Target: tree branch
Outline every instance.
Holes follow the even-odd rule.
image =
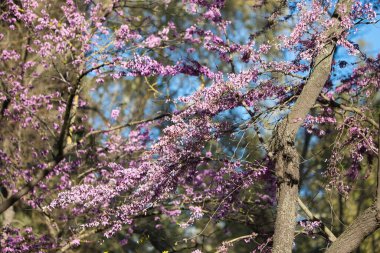
[[[41,180],[47,176],[50,172],[57,164],[54,160],[53,162],[48,163],[48,164],[47,168],[38,172],[36,177],[30,182],[28,183],[23,187],[16,193],[11,196],[0,204],[0,214],[2,213],[14,204],[33,189]]]
[[[14,204],[33,189],[37,184],[47,176],[62,159],[78,145],[78,143],[69,143],[69,145],[63,147],[59,159],[55,158],[56,159],[48,164],[47,168],[38,172],[36,177],[30,182],[26,184],[23,188],[0,204],[0,214],[2,213]],[[133,126],[141,124],[163,118],[172,115],[168,113],[164,113],[155,117],[143,120],[126,123],[109,129],[92,131],[83,137],[79,143],[83,143],[85,140],[91,136],[118,130],[126,127]],[[71,117],[67,117],[68,121]],[[74,101],[74,96],[72,98]]]
[[[50,173],[63,159],[65,155],[65,139],[67,138],[71,124],[73,119],[72,110],[76,111],[77,102],[80,83],[82,76],[80,76],[77,81],[72,92],[67,100],[66,109],[62,126],[59,137],[56,143],[56,149],[57,153],[54,157],[54,161],[48,163],[46,168],[38,171],[37,176],[30,182],[29,182],[20,190],[11,196],[0,204],[0,214],[2,213],[31,191],[32,191],[34,187]]]
[[[379,125],[376,121],[372,119],[367,117],[359,108],[355,107],[348,106],[341,103],[337,103],[337,102],[330,99],[325,95],[323,94],[321,94],[322,99],[334,107],[342,109],[342,110],[355,113],[361,116],[368,122],[377,129],[379,129]]]
[[[359,247],[361,243],[364,239],[375,231],[380,227],[379,216],[379,211],[375,206],[371,206],[359,215],[354,221],[337,239],[326,251],[326,253],[348,253],[352,252]]]

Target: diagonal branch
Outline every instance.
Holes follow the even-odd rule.
[[[361,213],[353,222],[337,239],[326,251],[326,253],[348,253],[352,252],[359,247],[361,243],[366,237],[370,235],[380,227],[379,212],[376,206],[371,206]]]
[[[380,128],[379,126],[380,124],[371,118],[368,118],[363,112],[363,111],[356,107],[348,106],[341,103],[335,102],[337,101],[332,100],[325,95],[323,94],[321,94],[321,96],[323,100],[323,102],[325,102],[329,104],[334,107],[341,109],[345,111],[351,112],[355,113],[359,115],[365,119],[365,121],[369,122],[371,125],[377,129],[379,129]]]

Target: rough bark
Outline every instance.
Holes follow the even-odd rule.
[[[273,252],[291,252],[292,248],[295,228],[296,213],[298,193],[298,182],[299,178],[298,167],[298,155],[294,149],[287,149],[292,151],[290,152],[280,152],[276,165],[276,170],[281,170],[285,173],[283,178],[280,178],[281,181],[278,186],[278,203],[274,237]]]
[[[307,81],[301,93],[292,109],[286,118],[279,125],[275,131],[271,142],[269,155],[274,162],[275,170],[278,186],[277,212],[273,242],[273,253],[287,253],[292,251],[293,241],[296,220],[296,208],[298,195],[299,177],[299,157],[294,146],[294,141],[297,133],[305,118],[315,103],[330,75],[335,45],[330,43],[315,57],[311,72]],[[342,27],[332,27],[326,34],[328,38],[336,37],[343,32]],[[346,10],[350,10],[352,0],[343,0],[336,3],[346,5]],[[338,20],[340,15],[334,11],[333,17]]]
[[[287,117],[279,125],[275,131],[270,150],[270,155],[274,160],[276,176],[278,181],[278,202],[274,236],[273,239],[273,253],[283,253],[292,251],[293,241],[296,223],[296,210],[298,194],[299,176],[299,157],[294,146],[294,142],[297,132],[305,118],[316,101],[324,85],[329,78],[335,45],[329,44],[322,53],[316,57],[312,72],[293,108]]]
[[[359,247],[361,243],[366,237],[370,235],[380,227],[379,212],[375,206],[371,206],[359,215],[354,221],[337,239],[326,251],[326,253],[347,253],[352,252]]]

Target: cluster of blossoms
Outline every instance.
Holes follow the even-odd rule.
[[[335,27],[337,20],[328,13],[329,9],[333,8],[334,4],[332,1],[326,1],[324,5],[318,1],[313,1],[312,7],[308,8],[303,3],[298,3],[297,6],[300,12],[300,19],[290,35],[291,36],[283,36],[285,48],[292,49],[298,54],[299,58],[310,61],[318,52],[322,50],[327,41],[332,39],[331,36],[331,29]],[[355,1],[351,9],[350,9],[343,3],[337,5],[335,12],[340,17],[339,26],[339,32],[341,33],[338,37],[337,44],[344,47],[352,54],[358,54],[359,52],[356,46],[348,40],[348,31],[354,27],[354,24],[357,19],[365,19],[371,22],[375,21],[376,17],[376,13],[371,4],[367,3],[363,5],[360,1]],[[334,28],[333,31],[336,32]]]
[[[377,155],[378,149],[375,145],[373,137],[374,135],[370,129],[370,128],[362,126],[362,120],[354,117],[348,117],[338,129],[341,132],[347,131],[348,133],[347,138],[336,144],[331,157],[329,160],[329,166],[326,173],[331,180],[330,185],[337,187],[342,194],[347,194],[351,188],[343,179],[346,178],[350,182],[354,181],[359,178],[362,163],[364,158],[370,159]],[[348,150],[350,155],[350,167],[346,169],[345,173],[341,173],[340,165],[346,157],[342,155],[342,150]],[[364,173],[363,178],[368,177],[368,173]]]
[[[322,136],[326,134],[326,133],[321,127],[322,124],[330,124],[335,125],[336,123],[336,118],[331,116],[320,116],[314,117],[310,115],[308,115],[305,120],[303,124],[303,125],[306,129],[308,133],[313,133],[317,135],[318,136]]]
[[[316,233],[316,232],[321,226],[322,225],[321,221],[316,220],[314,221],[307,220],[303,220],[299,222],[299,224],[304,230],[308,235],[312,235]]]
[[[380,88],[380,84],[378,71],[380,68],[380,54],[375,59],[369,58],[366,60],[366,64],[364,66],[360,66],[354,69],[352,73],[349,78],[345,79],[340,85],[336,87],[335,92],[338,94],[342,94],[347,93],[351,95],[365,94],[365,96],[369,97],[375,93]]]
[[[2,227],[0,235],[0,241],[1,247],[0,249],[2,253],[18,253],[37,252],[41,252],[45,249],[50,248],[55,248],[56,246],[53,240],[47,236],[38,237],[33,233],[33,229],[29,227],[22,229],[22,230],[10,227]]]

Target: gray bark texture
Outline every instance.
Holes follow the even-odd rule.
[[[301,93],[289,114],[276,128],[271,142],[269,155],[274,163],[278,186],[277,211],[273,241],[273,253],[292,253],[294,235],[296,223],[296,216],[299,180],[299,156],[295,149],[294,142],[297,132],[312,107],[315,103],[330,75],[335,45],[331,42],[326,45],[324,49],[315,57],[311,72],[307,81]],[[330,252],[339,252],[334,250],[336,245],[350,237],[352,231],[353,234],[358,233],[358,239],[354,240],[352,245],[358,245],[367,236],[370,231],[374,231],[377,220],[374,215],[373,208],[371,212],[365,212],[359,217],[357,222],[367,221],[368,229],[362,230],[358,223],[354,223],[352,229],[348,228],[348,232],[341,235],[342,239],[338,238],[337,241],[332,244]],[[343,32],[342,27],[336,26],[327,31],[326,38],[332,38],[336,37]],[[342,0],[338,4],[346,5],[348,11],[351,10],[352,0]],[[334,13],[333,17],[339,20],[339,13]],[[338,251],[341,252],[351,252],[349,251]]]
[[[329,44],[321,54],[316,58],[313,70],[299,97],[287,118],[282,121],[276,129],[270,147],[270,153],[275,165],[275,169],[278,185],[277,213],[273,241],[273,253],[286,253],[292,251],[294,234],[295,230],[299,179],[299,156],[294,146],[294,142],[297,132],[308,113],[315,103],[324,85],[329,78],[335,45]]]
[[[380,219],[379,211],[375,206],[371,206],[361,213],[353,222],[337,239],[326,251],[326,253],[348,253],[352,252],[359,247],[361,243],[366,237],[370,235],[377,230],[380,226],[380,222],[379,217]]]

